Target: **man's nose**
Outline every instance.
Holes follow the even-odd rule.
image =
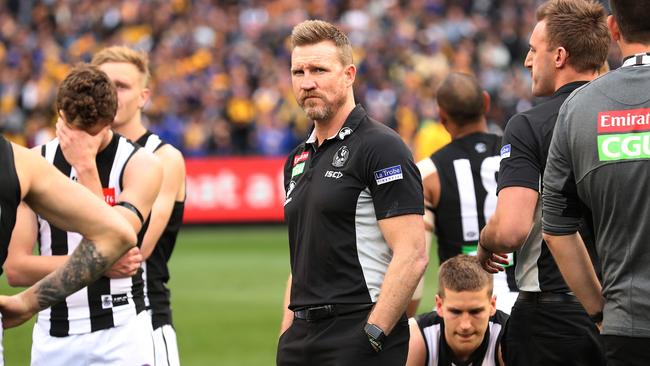
[[[461,329],[466,330],[471,328],[472,327],[471,322],[471,316],[468,314],[466,314],[462,315],[459,325],[460,324]]]
[[[311,78],[307,77],[304,77],[301,83],[301,89],[306,90],[311,90],[316,88],[316,83]]]
[[[529,51],[526,56],[524,63],[524,66],[529,69],[533,68],[532,67],[532,57],[530,51]]]

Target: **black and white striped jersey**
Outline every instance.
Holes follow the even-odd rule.
[[[6,259],[8,247],[16,220],[16,211],[21,199],[20,185],[17,174],[15,165],[13,149],[10,142],[0,135],[0,173],[0,211],[0,275],[2,272],[1,266]]]
[[[478,132],[455,139],[426,159],[418,163],[423,178],[431,172],[437,172],[440,183],[440,199],[433,211],[435,215],[435,232],[438,242],[438,253],[440,263],[460,254],[476,255],[480,231],[486,224],[496,209],[497,195],[496,196],[497,182],[496,177],[501,159],[499,155],[501,144],[501,138],[494,134]],[[517,292],[514,273],[514,255],[510,255],[511,262],[506,271],[495,274],[495,287]]]
[[[497,347],[500,343],[503,335],[508,317],[508,315],[498,309],[494,316],[490,317],[489,323],[482,343],[470,356],[468,360],[464,362],[456,361],[454,356],[444,336],[444,319],[438,315],[435,311],[419,315],[415,318],[426,345],[426,361],[424,366],[494,366],[499,365]]]
[[[177,235],[182,224],[184,209],[184,201],[175,201],[171,215],[167,224],[152,253],[145,263],[146,285],[146,292],[147,302],[152,311],[152,323],[154,329],[167,324],[172,325],[172,320],[170,298],[170,292],[166,284],[167,284],[170,278],[168,266],[167,264],[171,256],[175,246]],[[166,144],[157,135],[148,131],[135,142],[147,151],[153,153]]]
[[[90,285],[67,297],[66,301],[39,312],[38,322],[49,323],[50,335],[59,337],[74,334],[82,334],[122,325],[135,319],[135,316],[145,309],[143,287],[142,268],[132,278],[111,279],[102,277]],[[96,155],[96,163],[106,202],[111,205],[115,204],[122,190],[122,178],[126,164],[139,147],[119,135],[114,133],[109,145]],[[62,231],[39,216],[39,255],[70,255],[81,241],[82,237],[79,233]],[[60,148],[58,139],[54,139],[41,147],[42,155],[59,170],[73,180],[77,179],[75,169],[66,161]],[[146,226],[144,224],[138,239],[140,244]]]

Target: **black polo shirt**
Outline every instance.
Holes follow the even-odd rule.
[[[14,152],[10,142],[0,135],[0,173],[0,211],[0,274],[2,274],[2,265],[7,257],[8,247],[15,224],[17,208],[21,201],[21,195],[20,184],[17,173],[14,158]]]
[[[314,133],[290,154],[284,169],[284,183],[286,191],[285,216],[289,231],[290,257],[293,278],[291,293],[290,310],[311,305],[372,303],[376,301],[392,254],[378,226],[378,220],[406,214],[424,214],[421,178],[410,151],[394,131],[369,117],[361,106],[356,106],[338,132],[317,147]]]
[[[542,178],[546,165],[549,147],[560,108],[572,92],[586,83],[586,81],[579,81],[566,84],[557,90],[553,95],[529,110],[515,115],[509,121],[504,132],[503,145],[500,154],[502,159],[500,163],[497,192],[507,187],[527,187],[540,193],[540,200],[537,205],[534,225],[526,241],[518,252],[515,273],[518,286],[520,290],[537,292],[541,291],[568,292],[569,290],[541,234],[541,188]],[[588,228],[592,225],[585,222],[581,231],[583,238],[589,249],[593,252],[593,231]]]

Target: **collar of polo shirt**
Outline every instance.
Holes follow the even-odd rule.
[[[351,135],[358,126],[363,117],[366,115],[365,109],[358,103],[347,118],[343,126],[334,134],[325,140],[331,140],[337,138],[340,140],[344,140],[347,136]],[[305,142],[305,144],[314,144],[316,141],[316,133],[315,128],[313,128],[308,139]]]
[[[621,67],[634,66],[645,66],[650,65],[650,52],[647,52],[643,53],[639,53],[625,57],[623,60],[623,63]]]

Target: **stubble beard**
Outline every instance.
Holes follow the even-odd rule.
[[[343,96],[330,103],[325,100],[326,99],[321,99],[322,103],[320,106],[310,101],[303,101],[301,106],[309,118],[314,121],[329,121],[345,102],[345,98]]]

